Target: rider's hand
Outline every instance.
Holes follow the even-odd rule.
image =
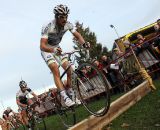
[[[82,44],[83,48],[87,48],[86,49],[90,48],[90,43],[88,42],[86,42]]]
[[[57,47],[54,49],[54,53],[57,55],[61,55],[62,49],[60,47]]]

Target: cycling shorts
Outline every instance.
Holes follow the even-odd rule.
[[[25,104],[27,105],[28,103],[28,98],[25,97],[21,98],[23,97],[19,98],[20,103]]]
[[[67,61],[67,55],[63,56],[56,56],[56,58],[61,62],[59,63],[58,63],[53,55],[55,54],[53,53],[52,53],[41,51],[41,54],[43,58],[48,66],[53,63],[57,63],[58,65],[62,65],[63,63]],[[62,53],[63,53],[63,52],[62,51]]]

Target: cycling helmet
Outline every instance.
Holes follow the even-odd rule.
[[[25,81],[21,80],[19,83],[20,88],[23,88],[27,86],[27,83]]]
[[[160,19],[158,19],[157,22],[160,22]]]
[[[61,5],[58,5],[55,7],[53,11],[56,16],[63,15],[68,15],[69,13],[69,8],[65,5],[59,4]]]
[[[10,111],[12,109],[9,107],[7,107],[7,111]]]

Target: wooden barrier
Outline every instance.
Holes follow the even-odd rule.
[[[152,90],[150,88],[148,82],[149,81],[144,81],[144,82],[135,88],[119,98],[113,102],[112,102],[109,110],[107,114],[102,117],[96,117],[92,115],[86,119],[85,119],[72,127],[68,130],[100,130],[114,119],[117,117],[132,106],[148,93]]]

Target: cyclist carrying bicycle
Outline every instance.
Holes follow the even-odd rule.
[[[74,105],[75,103],[70,99],[66,93],[65,88],[64,88],[61,80],[60,79],[60,74],[59,70],[58,65],[53,55],[54,54],[55,54],[60,57],[58,58],[62,61],[61,62],[63,69],[66,69],[69,64],[68,60],[67,62],[67,57],[59,55],[62,53],[62,49],[60,48],[59,44],[61,41],[64,34],[69,30],[78,41],[84,48],[89,48],[90,46],[90,44],[84,40],[80,33],[77,32],[73,25],[69,22],[67,20],[69,12],[69,8],[65,5],[60,4],[55,7],[53,11],[55,15],[55,19],[49,22],[47,25],[43,26],[41,34],[42,35],[41,38],[40,44],[41,54],[43,58],[52,72],[53,74],[55,83],[60,92],[60,94],[64,99],[65,103],[68,107]],[[67,85],[70,86],[71,86],[71,68],[70,69],[67,73]],[[71,87],[69,88],[72,89]]]
[[[14,116],[16,114],[10,107],[6,107],[8,108],[3,112],[3,119],[5,120],[9,120],[10,118],[10,116],[11,112]]]
[[[25,81],[21,80],[19,83],[20,89],[17,93],[16,96],[16,101],[18,106],[21,111],[21,113],[24,124],[25,125],[30,129],[30,127],[28,121],[27,113],[26,111],[28,106],[32,104],[33,104],[33,102],[28,96],[29,93],[35,97],[38,102],[39,100],[39,99],[37,95],[29,88],[27,87],[27,83]]]
[[[8,123],[10,122],[14,123],[15,125],[16,121],[15,123],[14,120],[12,118],[11,114],[16,115],[16,114],[10,107],[6,107],[8,108],[3,112],[3,117],[2,115],[3,119],[7,122],[7,128],[11,128],[10,127]],[[12,121],[13,121],[13,122],[12,122]]]

